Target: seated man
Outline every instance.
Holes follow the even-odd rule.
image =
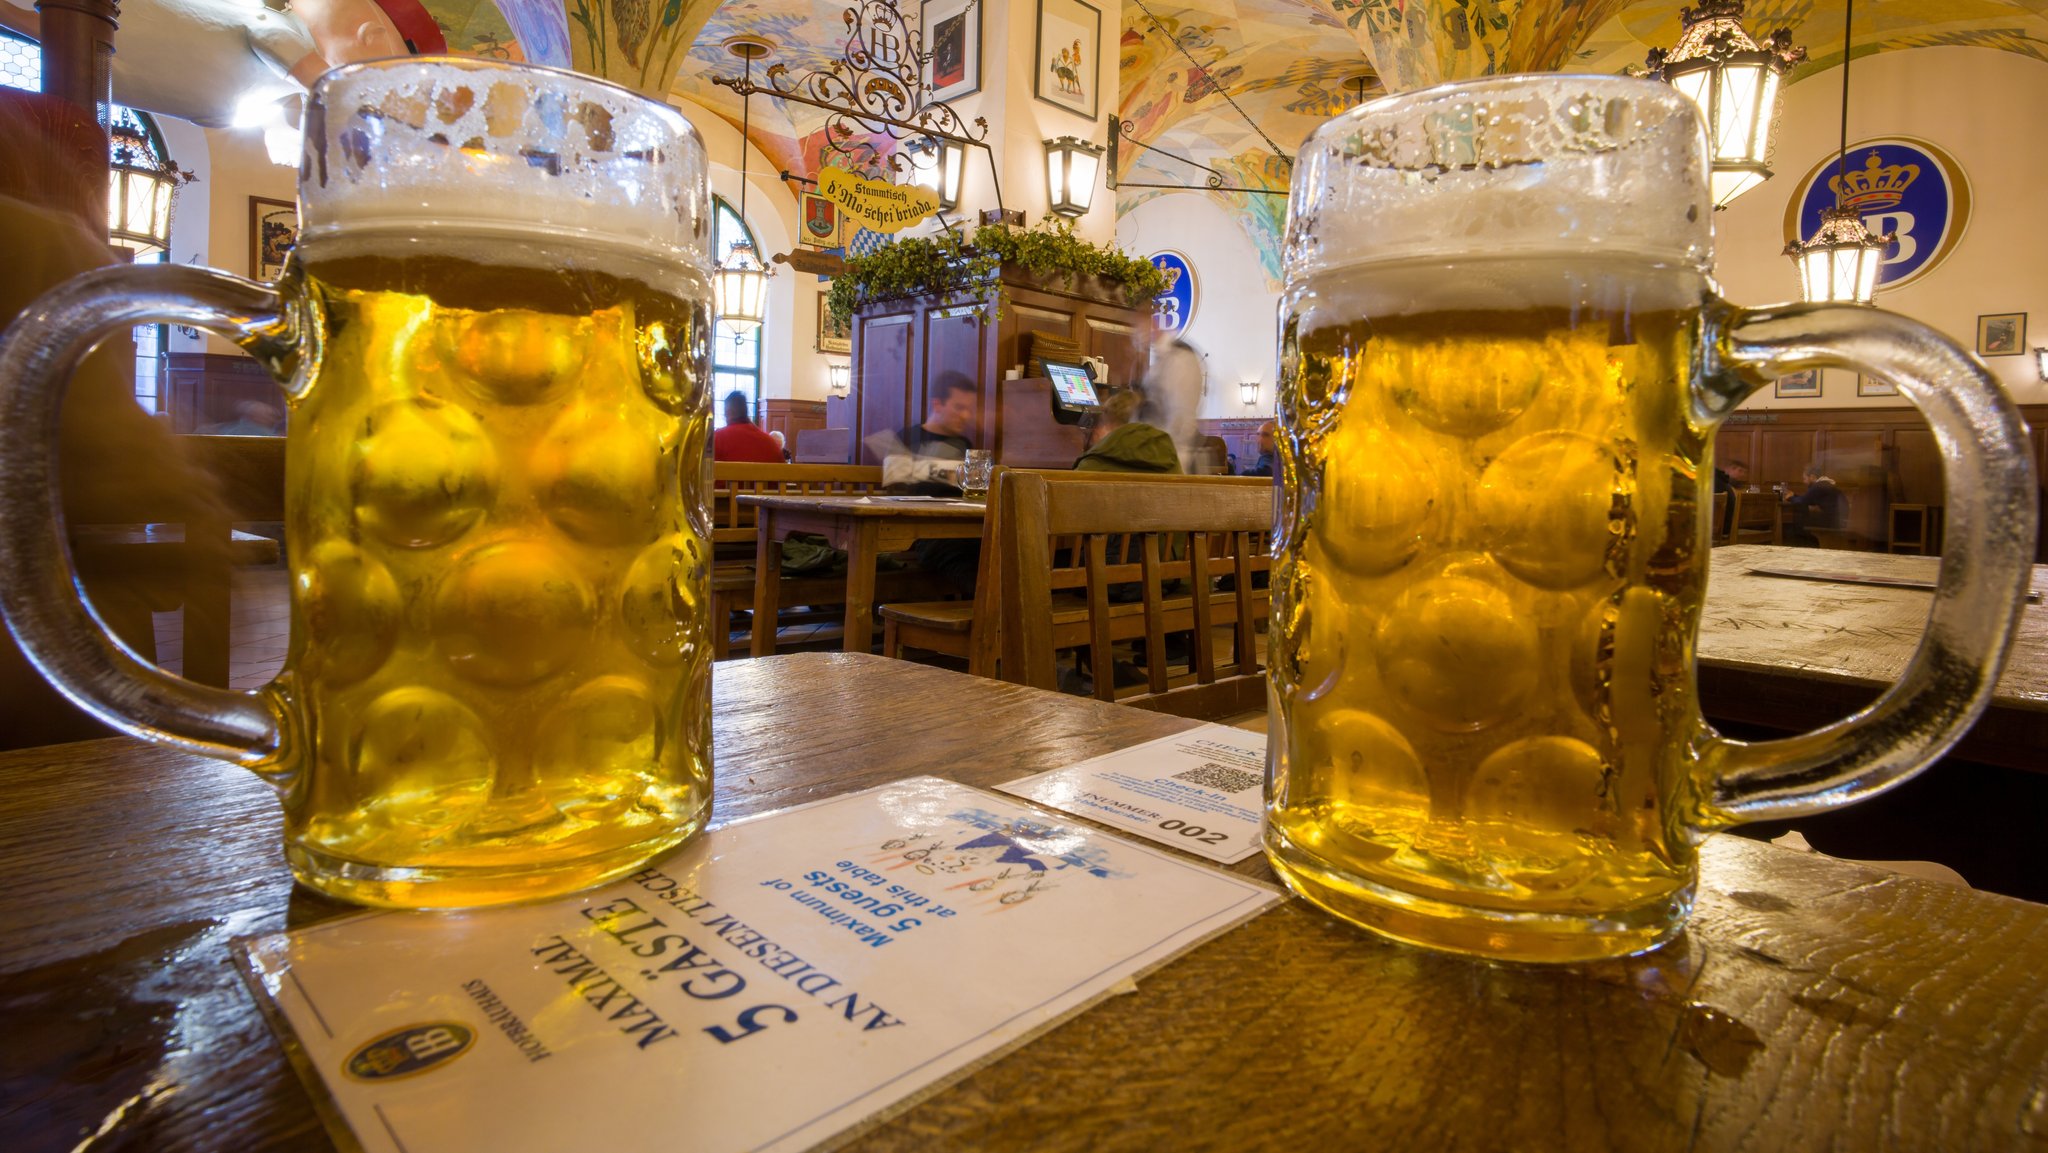
[[[1730,458],[1723,467],[1716,467],[1713,476],[1713,490],[1715,494],[1732,493],[1746,490],[1748,481],[1748,467],[1745,461]],[[1723,514],[1722,524],[1718,526],[1719,533],[1724,536],[1733,533],[1735,510],[1735,502],[1732,495]]]
[[[1820,465],[1811,463],[1803,470],[1804,490],[1801,494],[1786,499],[1786,505],[1800,509],[1800,519],[1797,525],[1787,528],[1784,543],[1806,547],[1818,547],[1819,541],[1809,530],[1814,528],[1837,529],[1845,527],[1847,519],[1847,497],[1831,478],[1822,475]]]
[[[724,397],[725,426],[714,432],[712,440],[713,460],[724,462],[785,463],[783,446],[769,433],[763,430],[751,420],[747,395],[736,388]]]
[[[925,421],[892,434],[885,433],[868,440],[869,449],[881,458],[885,492],[902,495],[963,496],[958,480],[978,414],[975,386],[965,375],[955,372],[941,375],[928,388],[929,413]],[[917,540],[910,551],[920,566],[940,577],[954,592],[972,596],[978,576],[980,541],[967,539]]]
[[[960,496],[959,473],[967,451],[973,446],[967,436],[974,430],[978,409],[973,383],[962,374],[949,371],[930,384],[928,392],[929,411],[926,421],[891,434],[869,438],[869,448],[882,459],[882,481],[891,494]]]
[[[1257,431],[1259,454],[1255,463],[1244,471],[1243,475],[1270,477],[1274,475],[1276,459],[1275,431],[1276,427],[1274,421],[1266,421],[1260,425]]]

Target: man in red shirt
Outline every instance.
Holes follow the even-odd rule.
[[[769,463],[784,463],[783,447],[768,433],[751,421],[745,392],[733,390],[724,399],[726,425],[715,432],[713,438],[713,456],[715,461]]]

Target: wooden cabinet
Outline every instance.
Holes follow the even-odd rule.
[[[979,425],[971,440],[1004,458],[1004,410],[1000,387],[1006,370],[1025,364],[1025,337],[1039,332],[1075,342],[1086,355],[1104,358],[1112,383],[1130,384],[1142,372],[1145,350],[1142,343],[1150,310],[1127,307],[1120,287],[1092,280],[1069,284],[1062,278],[1040,279],[1009,265],[985,296],[919,296],[867,303],[854,313],[851,406],[854,444],[861,445],[872,432],[900,429],[921,421],[928,410],[928,389],[941,377],[958,373],[975,387],[979,401]],[[999,298],[1000,318],[990,321],[991,306]]]
[[[828,427],[826,401],[765,398],[762,402],[761,425],[770,432],[781,431],[787,445],[794,447],[798,431]]]

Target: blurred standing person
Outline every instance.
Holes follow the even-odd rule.
[[[1192,471],[1194,454],[1199,440],[1198,419],[1201,400],[1206,388],[1206,370],[1203,355],[1183,340],[1163,340],[1153,346],[1148,370],[1140,387],[1145,397],[1137,415],[1139,421],[1165,432],[1173,441],[1180,458],[1182,471]]]

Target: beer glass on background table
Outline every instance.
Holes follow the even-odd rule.
[[[700,830],[712,804],[707,606],[709,303],[707,159],[699,136],[673,109],[575,73],[470,60],[421,58],[358,64],[327,73],[310,97],[299,183],[301,238],[275,286],[179,265],[116,267],[81,276],[43,297],[0,340],[0,551],[7,565],[0,610],[31,660],[82,708],[132,734],[245,764],[277,786],[285,809],[285,855],[301,883],[347,901],[399,907],[464,907],[551,896],[616,877]],[[109,333],[152,322],[199,325],[233,340],[273,370],[291,409],[285,453],[291,636],[285,668],[266,688],[244,694],[193,684],[141,662],[108,636],[78,598],[52,486],[55,423],[65,379],[89,347]]]
[[[1989,701],[2026,588],[2037,492],[2018,415],[1981,363],[1914,320],[1853,304],[1739,308],[1714,295],[1706,138],[1696,105],[1661,83],[1593,75],[1499,77],[1382,99],[1332,120],[1310,137],[1294,167],[1281,308],[1280,518],[1274,579],[1273,714],[1265,846],[1278,873],[1298,893],[1339,916],[1398,940],[1492,958],[1561,962],[1640,952],[1675,934],[1692,907],[1701,837],[1739,821],[1797,816],[1848,804],[1909,777],[1951,746]],[[1943,447],[1951,529],[1924,642],[1899,683],[1858,715],[1802,737],[1752,744],[1722,738],[1703,721],[1695,695],[1694,646],[1707,576],[1714,429],[1747,395],[1777,376],[1826,365],[1889,379],[1922,410]]]

